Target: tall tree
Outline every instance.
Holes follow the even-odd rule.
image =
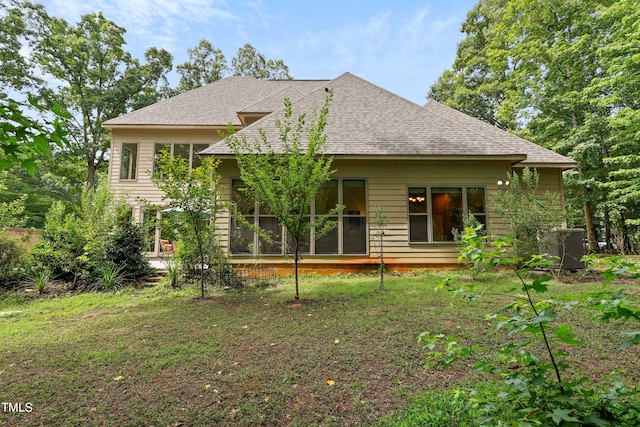
[[[35,74],[41,73],[44,79],[55,82],[39,86],[39,97],[46,106],[57,102],[73,115],[69,122],[71,150],[85,161],[87,172],[87,182],[93,186],[97,169],[108,160],[109,138],[101,126],[104,121],[156,101],[159,96],[159,85],[172,66],[172,56],[168,51],[151,48],[145,53],[146,64],[142,65],[125,50],[124,29],[106,18],[100,13],[84,15],[76,25],[71,25],[61,19],[50,16],[42,6],[26,2],[19,4],[28,18],[30,53],[29,60]]]
[[[330,94],[319,112],[314,109],[308,126],[304,114],[299,116],[297,121],[292,122],[293,112],[290,100],[284,99],[284,120],[276,122],[279,132],[279,141],[271,143],[263,131],[259,140],[248,141],[243,137],[232,135],[227,140],[235,155],[242,178],[250,195],[269,211],[286,231],[287,239],[287,253],[293,253],[295,273],[295,299],[299,299],[299,281],[298,268],[305,242],[309,241],[312,229],[316,239],[321,237],[337,226],[336,222],[331,220],[344,206],[337,206],[324,215],[318,215],[314,218],[309,217],[311,205],[319,191],[330,179],[332,158],[325,155],[326,138],[325,129],[332,94]]]
[[[574,158],[579,164],[575,172],[566,175],[567,192],[573,196],[570,201],[581,204],[590,250],[597,250],[596,221],[599,215],[606,225],[609,220],[607,206],[611,205],[612,199],[606,188],[610,179],[609,165],[603,160],[609,156],[611,131],[606,119],[612,114],[612,105],[592,101],[602,95],[593,91],[592,82],[600,78],[607,67],[598,51],[604,43],[603,35],[611,32],[600,17],[602,10],[606,10],[610,3],[597,0],[572,1],[560,0],[541,1],[537,0],[482,0],[470,14],[462,29],[474,29],[459,46],[454,72],[445,73],[432,89],[432,93],[456,108],[468,101],[465,112],[507,129],[516,130],[520,136]]]
[[[225,57],[221,49],[215,49],[211,43],[207,39],[202,39],[196,47],[187,50],[189,59],[176,67],[177,73],[181,75],[180,81],[176,91],[180,93],[197,88],[224,78],[229,70]]]
[[[593,93],[601,96],[594,97],[594,104],[612,107],[612,113],[606,117],[611,130],[611,144],[604,161],[610,180],[603,185],[610,197],[607,209],[618,221],[622,231],[622,241],[620,247],[628,253],[634,250],[630,236],[640,234],[640,98],[638,94],[640,86],[640,8],[637,0],[623,0],[613,3],[610,7],[601,9],[600,17],[603,27],[608,29],[603,34],[604,39],[598,52],[604,63],[604,75],[592,82]],[[640,246],[640,242],[636,240],[635,245]]]
[[[496,51],[496,25],[500,22],[504,9],[505,0],[480,0],[468,14],[460,29],[466,37],[458,44],[456,58],[451,70],[446,70],[429,89],[428,97],[491,124],[506,130],[516,130],[515,112],[505,102],[505,93],[510,90],[508,78],[515,64],[508,61],[505,55],[497,57],[492,56]]]
[[[247,43],[239,49],[236,55],[232,60],[233,74],[236,75],[250,76],[261,79],[288,80],[292,78],[289,73],[288,67],[281,59],[275,60],[271,59],[267,60],[264,55],[258,52],[252,45]]]

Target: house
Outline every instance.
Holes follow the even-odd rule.
[[[390,267],[402,269],[456,264],[457,253],[451,229],[459,228],[464,214],[471,213],[493,233],[503,231],[503,221],[491,207],[496,192],[503,191],[507,173],[534,166],[540,174],[540,191],[563,193],[562,172],[577,165],[574,161],[431,100],[420,106],[349,73],[330,80],[265,81],[243,76],[230,77],[103,123],[112,133],[109,179],[113,188],[126,191],[136,220],[162,215],[161,210],[145,210],[140,198],[160,205],[162,195],[150,180],[154,157],[159,150],[166,149],[189,160],[194,167],[200,163],[199,154],[212,155],[221,160],[219,168],[227,199],[234,201],[248,220],[284,239],[283,230],[269,213],[261,210],[257,203],[241,198],[239,191],[243,184],[233,154],[219,133],[230,123],[250,140],[265,132],[276,149],[278,138],[276,121],[284,117],[283,98],[291,99],[295,116],[321,108],[329,89],[334,90],[327,125],[327,154],[332,156],[335,174],[316,199],[311,214],[321,213],[337,203],[347,206],[336,219],[340,225],[327,235],[310,243],[300,268],[343,270],[375,269],[379,260],[373,236],[376,230],[372,214],[378,204],[389,219],[385,234],[385,261]],[[279,265],[290,262],[281,244],[262,244],[254,233],[242,227],[227,214],[217,219],[222,243],[228,250],[233,263],[262,263]],[[158,256],[172,248],[157,229],[149,255]]]

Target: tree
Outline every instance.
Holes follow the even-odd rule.
[[[73,153],[84,159],[87,170],[87,183],[94,185],[96,170],[107,161],[110,141],[106,132],[101,126],[104,121],[156,101],[160,96],[158,86],[172,66],[172,55],[166,51],[150,47],[145,54],[146,64],[142,65],[123,48],[125,29],[108,20],[100,13],[83,15],[77,25],[71,25],[61,19],[50,16],[42,6],[26,2],[20,4],[26,17],[30,50],[28,61],[34,75],[41,74],[44,79],[54,83],[38,85],[39,99],[47,108],[57,102],[72,115],[68,127]]]
[[[603,160],[605,168],[609,173],[609,180],[603,184],[603,190],[609,194],[608,204],[605,209],[616,217],[622,230],[622,241],[617,246],[629,254],[640,247],[640,170],[640,102],[638,96],[638,87],[640,87],[640,69],[638,62],[640,51],[640,10],[636,0],[626,0],[613,3],[610,7],[601,11],[602,24],[606,31],[598,52],[606,66],[604,74],[601,78],[593,80],[591,88],[595,93],[603,96],[594,97],[593,102],[599,105],[609,105],[614,109],[606,119],[611,130],[611,145]],[[632,242],[631,236],[635,236],[636,241]]]
[[[385,229],[388,223],[388,217],[384,214],[381,206],[377,205],[375,210],[374,217],[374,222],[377,226],[377,230],[374,235],[374,239],[377,243],[379,259],[380,259],[379,269],[380,273],[380,283],[379,290],[382,291],[384,290],[384,275],[386,267],[384,260],[384,243]]]
[[[288,80],[292,78],[289,74],[288,66],[281,59],[277,60],[270,59],[268,60],[251,45],[247,43],[239,49],[236,55],[232,60],[233,75],[251,76],[260,79]]]
[[[292,253],[294,257],[295,277],[295,299],[299,299],[299,282],[298,267],[304,247],[303,242],[308,241],[313,229],[315,239],[322,237],[338,224],[329,218],[336,215],[344,207],[338,206],[323,215],[310,218],[310,207],[320,189],[330,180],[332,158],[325,155],[326,137],[325,131],[332,93],[329,93],[320,111],[314,110],[307,126],[305,114],[299,115],[297,121],[292,122],[293,111],[290,99],[284,99],[284,119],[276,122],[279,133],[279,140],[277,144],[270,144],[265,133],[261,131],[261,138],[253,141],[248,141],[243,136],[231,135],[227,141],[235,155],[247,192],[273,215],[286,232],[287,238],[287,253]]]
[[[616,203],[607,190],[611,176],[609,172],[610,166],[604,159],[610,157],[612,128],[607,123],[615,108],[611,103],[597,101],[606,98],[605,93],[594,90],[593,82],[599,80],[607,69],[607,62],[600,52],[607,43],[606,38],[616,26],[603,20],[602,15],[612,3],[592,0],[578,2],[558,0],[543,2],[536,0],[483,0],[476,6],[463,26],[463,30],[472,30],[459,46],[453,74],[449,71],[432,89],[432,93],[448,104],[458,108],[469,101],[464,111],[479,118],[517,132],[520,136],[575,159],[578,163],[577,171],[565,174],[567,193],[572,195],[567,206],[582,209],[590,250],[597,250],[596,224],[599,215],[608,231],[610,220],[609,212]],[[623,57],[630,58],[629,54],[619,51]]]
[[[505,102],[505,93],[510,90],[508,77],[516,64],[509,63],[507,56],[494,57],[496,40],[496,26],[500,21],[503,11],[505,0],[480,0],[468,14],[460,30],[467,36],[458,44],[456,58],[451,70],[446,70],[429,89],[428,97],[505,130],[516,130],[517,126],[513,109]]]
[[[180,93],[188,91],[222,79],[229,70],[225,57],[221,49],[214,49],[213,45],[206,39],[202,39],[196,47],[187,50],[189,59],[176,67],[177,73],[181,75],[180,81],[176,91]]]
[[[169,209],[174,211],[177,216],[177,226],[182,244],[188,246],[187,250],[191,249],[195,250],[199,263],[201,296],[204,300],[205,269],[208,265],[210,271],[214,264],[219,264],[224,255],[219,243],[216,233],[216,219],[219,213],[227,206],[222,200],[222,188],[219,182],[221,177],[217,171],[218,161],[207,158],[203,159],[201,166],[191,170],[187,159],[172,156],[165,151],[160,153],[159,159],[157,163],[158,170],[152,177],[154,184],[164,192],[163,199],[167,201]]]

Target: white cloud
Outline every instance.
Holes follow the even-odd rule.
[[[50,0],[44,2],[45,6],[50,14],[63,18],[72,23],[78,22],[80,15],[102,11],[106,18],[123,27],[147,46],[156,46],[174,50],[179,42],[183,32],[188,31],[195,25],[215,25],[236,21],[240,19],[230,11],[225,1],[214,2],[207,0],[90,0]],[[183,45],[179,48],[187,50]]]

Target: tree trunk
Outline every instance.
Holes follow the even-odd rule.
[[[584,210],[586,230],[588,246],[588,252],[591,253],[596,252],[598,247],[597,244],[594,224],[593,223],[593,214],[591,209],[591,205],[589,201],[584,201]]]
[[[295,297],[294,297],[297,301],[299,298],[299,279],[298,272],[299,256],[298,251],[296,248],[295,261]]]
[[[380,291],[384,290],[384,272],[385,268],[384,259],[384,244],[383,240],[384,236],[384,232],[383,231],[380,235],[380,287]]]
[[[605,238],[605,250],[609,250],[612,248],[611,233],[611,221],[609,213],[606,209],[604,215]]]
[[[596,239],[595,228],[593,222],[593,213],[591,207],[590,201],[588,200],[589,196],[589,191],[585,186],[582,192],[585,199],[583,206],[587,239],[588,245],[588,252],[591,253],[596,252],[598,248]],[[578,170],[579,176],[580,178],[584,178],[584,172],[581,166]]]
[[[93,159],[87,159],[87,185],[91,188],[95,188],[95,182],[96,166],[93,161]]]

